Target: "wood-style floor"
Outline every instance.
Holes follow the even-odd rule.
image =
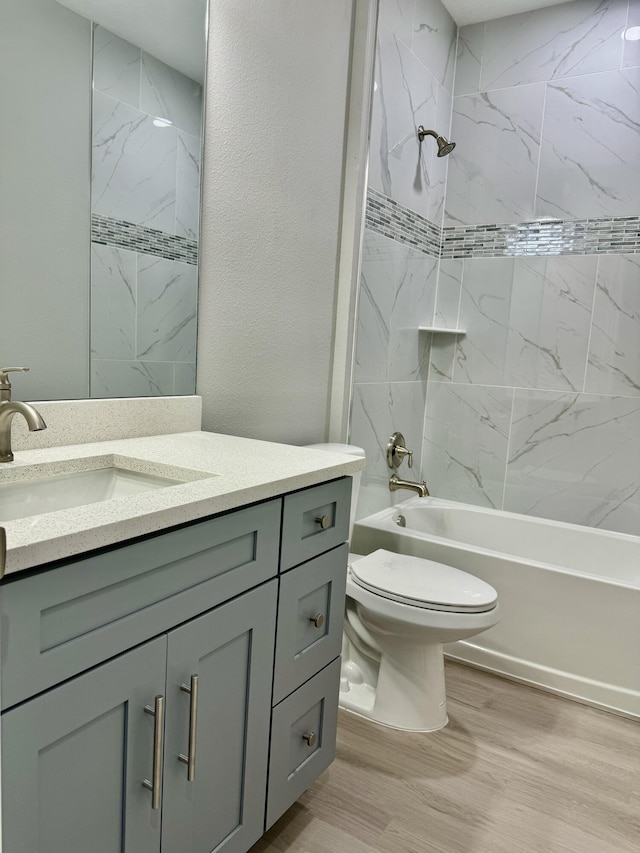
[[[447,664],[449,726],[435,734],[402,733],[380,727],[341,710],[339,723],[336,761],[249,853],[506,853],[640,853],[640,724],[460,665]]]

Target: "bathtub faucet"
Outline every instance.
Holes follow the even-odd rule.
[[[416,482],[403,480],[399,478],[394,473],[389,480],[389,489],[393,492],[402,489],[407,489],[411,491],[415,491],[421,497],[429,496],[429,492],[425,481],[424,480],[420,483]]]

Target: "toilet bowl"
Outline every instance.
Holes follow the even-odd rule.
[[[497,624],[500,616],[496,590],[480,579],[452,567],[432,561],[380,549],[366,556],[350,554],[348,563],[339,706],[383,725],[402,730],[430,732],[438,730],[447,724],[443,644],[471,637]],[[313,447],[363,456],[363,451],[348,445],[313,445]],[[351,520],[353,525],[358,489],[358,479],[353,483]]]

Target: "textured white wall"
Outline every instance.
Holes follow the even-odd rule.
[[[203,399],[203,429],[296,444],[325,439],[327,430],[333,339],[353,0],[267,0],[213,0],[211,7],[203,199],[197,388]]]

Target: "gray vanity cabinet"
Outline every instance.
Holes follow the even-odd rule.
[[[277,583],[273,581],[177,629],[3,714],[3,849],[24,853],[183,853],[244,853],[263,833]],[[190,687],[193,674],[198,676],[195,779],[188,781],[188,767],[178,756],[189,758],[189,731],[192,696],[180,688],[184,684]],[[144,710],[154,708],[156,696],[163,698],[165,722],[156,735],[155,717]],[[158,810],[152,808],[153,792],[143,785],[144,780],[161,785],[162,795]],[[154,737],[165,757],[154,780]]]
[[[2,849],[8,853],[238,853],[245,853],[334,758],[341,636],[345,589],[350,478],[343,478],[76,559],[56,567],[11,578],[0,584],[2,739]]]

